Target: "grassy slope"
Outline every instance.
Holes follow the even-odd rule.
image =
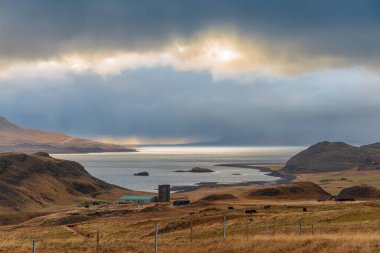
[[[51,157],[46,154],[38,154],[28,155],[20,153],[0,153],[0,224],[13,224],[38,216],[72,209],[81,202],[86,201],[93,201],[97,199],[110,200],[117,200],[121,195],[128,194],[141,194],[141,192],[133,191],[109,184],[93,177],[79,164],[74,162],[56,159]]]

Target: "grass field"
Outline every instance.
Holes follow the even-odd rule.
[[[358,201],[350,203],[338,203],[332,202],[320,203],[313,200],[290,201],[284,200],[250,200],[238,197],[238,200],[195,203],[187,206],[173,207],[167,204],[153,205],[149,210],[131,205],[118,205],[91,207],[90,209],[78,208],[68,211],[38,217],[17,225],[0,227],[0,252],[30,252],[33,239],[37,241],[38,252],[96,252],[96,232],[99,231],[99,252],[154,252],[154,226],[158,222],[159,232],[159,252],[305,252],[380,252],[380,201]],[[237,191],[236,187],[201,190],[191,193],[193,199],[202,196],[202,192],[208,194],[214,192],[234,192],[237,196],[242,191]],[[227,238],[223,241],[223,220],[227,212]],[[190,242],[190,215],[191,211],[193,222],[192,242]],[[250,215],[245,214],[245,209],[255,209],[257,213]],[[308,212],[302,211],[305,206]],[[233,206],[232,210],[226,207]]]

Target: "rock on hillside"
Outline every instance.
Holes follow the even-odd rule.
[[[126,190],[120,187],[112,185],[93,177],[85,170],[83,166],[76,162],[56,159],[51,157],[46,153],[39,153],[28,155],[21,153],[0,153],[0,208],[11,210],[29,210],[42,208],[55,205],[63,205],[75,203],[81,200],[91,198],[101,194],[115,190]]]
[[[314,145],[292,157],[281,170],[287,173],[302,173],[325,172],[338,171],[356,168],[365,170],[368,169],[380,169],[380,151],[372,148],[352,146],[342,142],[321,142]]]
[[[369,186],[365,185],[360,185],[358,186],[353,186],[348,188],[342,189],[339,195],[350,195],[354,197],[361,198],[380,198],[380,190],[374,187]]]
[[[201,201],[211,201],[228,200],[233,200],[237,199],[234,195],[230,194],[213,194],[206,196],[201,199]]]
[[[41,151],[52,153],[70,153],[103,152],[121,152],[136,151],[136,150],[117,145],[98,142],[86,139],[77,138],[60,133],[48,132],[31,129],[22,128],[10,122],[5,118],[0,116],[0,152],[8,152],[13,151],[31,153]]]
[[[252,198],[272,198],[295,199],[303,199],[316,198],[322,195],[330,195],[326,191],[316,184],[311,182],[296,182],[286,185],[282,185],[271,187],[265,187],[254,190],[248,193],[247,197]]]

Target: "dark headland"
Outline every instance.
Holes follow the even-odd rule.
[[[358,147],[347,144],[343,142],[332,142],[324,141],[313,145],[297,154],[288,160],[281,172],[293,174],[298,173],[305,173],[328,172],[341,171],[349,169],[368,170],[380,170],[380,143],[371,144]]]

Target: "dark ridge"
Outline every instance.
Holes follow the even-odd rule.
[[[333,171],[340,171],[354,168],[362,170],[371,170],[380,169],[380,150],[367,147],[355,147],[342,142],[329,142],[325,141],[316,144],[302,151],[288,160],[282,171],[291,174],[298,173],[328,172]]]

